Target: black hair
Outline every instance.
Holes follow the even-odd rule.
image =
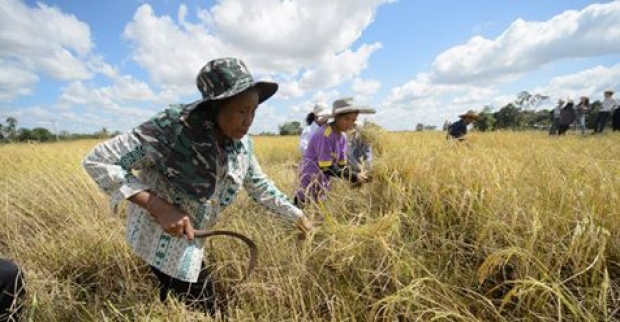
[[[196,114],[200,120],[204,121],[205,120],[210,122],[217,126],[217,118],[220,112],[223,101],[217,100],[213,101],[206,101],[201,103],[196,107],[192,113]]]
[[[589,107],[590,105],[589,98],[586,97],[583,102],[585,106]]]
[[[226,105],[231,99],[240,94],[246,91],[254,89],[260,97],[261,93],[260,89],[255,86],[247,89],[230,97],[218,100],[211,100],[205,101],[199,104],[191,113],[196,115],[196,119],[198,119],[202,122],[207,121],[213,124],[217,128],[219,129],[219,124],[217,123],[217,119],[222,109],[222,106]]]
[[[312,112],[311,112],[309,113],[308,113],[305,120],[306,120],[307,125],[311,125],[317,119],[316,115]]]

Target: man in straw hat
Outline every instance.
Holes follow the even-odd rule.
[[[191,307],[214,314],[214,290],[209,273],[204,264],[204,238],[194,238],[194,230],[211,228],[219,217],[219,213],[233,202],[242,188],[256,201],[270,210],[294,222],[304,232],[312,229],[312,224],[306,217],[263,173],[255,157],[251,138],[247,135],[259,105],[274,95],[279,85],[272,82],[255,81],[245,64],[237,58],[220,58],[209,61],[196,76],[196,85],[202,97],[195,102],[171,106],[130,131],[98,145],[83,160],[84,168],[104,192],[111,195],[114,209],[123,198],[132,201],[128,205],[126,238],[133,252],[147,263],[159,281],[160,299],[165,301],[169,292]],[[139,170],[137,176],[133,170]]]
[[[612,98],[614,91],[610,90],[606,90],[604,93],[604,99],[602,103],[601,107],[596,117],[594,130],[592,134],[598,134],[602,133],[609,118],[611,114],[618,106],[618,104],[615,99]]]
[[[311,136],[308,147],[302,157],[299,168],[299,185],[295,193],[295,204],[301,207],[310,201],[317,202],[325,198],[325,192],[330,190],[330,181],[332,177],[344,179],[357,184],[367,183],[370,179],[364,175],[353,170],[347,166],[347,141],[345,133],[352,128],[359,114],[374,114],[375,110],[371,108],[360,106],[354,103],[353,98],[348,97],[339,99],[333,102],[332,111],[333,121],[317,129]]]
[[[466,113],[459,115],[459,120],[451,124],[448,128],[448,138],[453,139],[464,140],[467,133],[467,126],[479,118],[478,114],[472,110],[468,110]]]

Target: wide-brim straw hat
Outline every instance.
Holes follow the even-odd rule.
[[[361,114],[372,114],[376,113],[376,109],[364,106],[359,106],[354,103],[352,97],[347,97],[345,98],[338,99],[333,102],[332,109],[332,115],[335,116],[339,114],[351,113],[352,112],[357,112]]]
[[[313,109],[313,114],[318,118],[328,118],[331,116],[331,112],[327,104],[321,103],[316,103]]]
[[[612,90],[608,90],[604,91],[604,94],[608,94],[613,95],[614,93],[614,91]]]
[[[277,92],[278,88],[278,84],[273,82],[265,81],[255,81],[252,75],[243,61],[239,59],[230,57],[213,59],[201,68],[197,76],[196,81],[197,86],[202,95],[201,102],[208,101],[220,100],[234,96],[250,88],[255,87],[259,90],[259,104],[267,100]]]
[[[478,119],[479,117],[478,113],[472,110],[469,110],[465,113],[458,116],[461,118],[465,118]]]

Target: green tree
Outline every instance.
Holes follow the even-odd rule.
[[[110,135],[107,129],[108,128],[103,127],[102,130],[94,133],[93,136],[98,139],[105,139],[110,137]]]
[[[286,122],[283,124],[279,126],[279,134],[282,135],[298,135],[302,133],[301,123],[297,121],[292,121],[294,122]]]
[[[21,130],[20,128],[16,137],[17,141],[24,142],[36,140],[30,129],[25,128],[21,128]]]
[[[6,135],[5,135],[8,140],[10,141],[14,140],[17,135],[16,128],[18,122],[16,121],[18,120],[13,117],[7,117],[6,122],[7,124],[5,130]]]
[[[503,107],[497,112],[496,111],[493,115],[497,121],[495,125],[495,129],[518,129],[521,125],[521,110],[517,107],[510,103]]]
[[[488,131],[493,129],[495,125],[496,121],[496,120],[491,111],[491,107],[489,106],[485,106],[481,112],[480,111],[479,116],[477,120],[473,123],[473,127],[478,130],[482,132]]]
[[[549,99],[549,96],[541,94],[532,94],[527,91],[522,91],[517,94],[517,97],[513,104],[518,107],[522,109],[529,109],[538,106],[540,103]]]
[[[53,133],[51,133],[48,129],[40,127],[36,127],[31,130],[31,132],[35,140],[41,142],[45,142],[54,141],[55,137]]]
[[[39,127],[31,129],[23,128],[19,129],[18,133],[16,137],[17,141],[24,142],[30,141],[47,142],[55,140],[55,135],[45,128]]]

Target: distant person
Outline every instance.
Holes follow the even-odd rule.
[[[22,300],[25,294],[24,282],[21,270],[15,263],[6,259],[0,258],[0,322],[19,321],[21,309],[22,309]]]
[[[303,130],[300,136],[299,150],[302,156],[305,151],[309,142],[311,134],[318,128],[322,126],[328,122],[331,112],[329,108],[326,104],[322,103],[317,103],[314,107],[313,111],[307,114],[306,119],[306,126]]]
[[[559,126],[560,122],[560,115],[562,108],[564,105],[565,101],[561,99],[559,99],[557,104],[551,113],[551,126],[549,131],[549,135],[557,135],[558,133]]]
[[[479,117],[477,113],[472,110],[466,111],[466,113],[459,115],[459,120],[451,124],[448,128],[448,138],[450,139],[465,140],[466,136],[468,130],[467,129],[468,125],[476,121]]]
[[[569,99],[566,104],[562,109],[560,113],[560,118],[559,122],[558,135],[564,135],[575,121],[576,117],[576,113],[574,107],[574,101]]]
[[[601,106],[596,118],[594,130],[592,134],[598,134],[602,133],[606,125],[607,121],[611,115],[612,111],[617,108],[618,104],[612,97],[614,93],[611,89],[604,92],[604,99]]]
[[[612,130],[615,131],[620,131],[620,105],[619,107],[617,103],[614,111],[612,115]]]
[[[372,166],[373,159],[371,142],[368,136],[368,129],[360,122],[356,121],[348,139],[348,148],[347,157],[348,163],[352,170],[357,172],[366,173],[369,171]]]
[[[369,178],[365,175],[355,171],[347,166],[347,141],[345,133],[351,129],[360,113],[375,113],[374,109],[362,107],[355,104],[352,98],[342,98],[333,102],[332,113],[334,120],[322,126],[312,134],[308,147],[302,157],[299,167],[299,184],[295,193],[295,204],[301,208],[311,201],[318,202],[325,198],[326,192],[330,190],[332,177],[344,179],[356,184],[363,184],[369,182]]]
[[[588,97],[582,96],[580,99],[580,101],[575,110],[576,114],[576,124],[581,130],[581,134],[584,135],[586,134],[586,118],[587,114],[589,114],[591,110],[590,102]]]
[[[304,232],[312,230],[312,222],[264,174],[255,156],[253,142],[248,134],[258,106],[276,93],[279,84],[255,80],[244,63],[237,58],[219,58],[210,61],[200,70],[196,78],[196,84],[202,98],[188,104],[174,105],[128,132],[97,145],[83,160],[85,170],[106,194],[110,194],[114,208],[124,199],[128,200],[126,238],[133,253],[145,261],[159,281],[160,298],[163,303],[170,293],[191,308],[214,315],[216,294],[209,271],[204,262],[204,238],[194,238],[194,229],[210,229],[220,218],[220,212],[233,203],[241,190],[245,189],[252,200],[294,223]],[[264,220],[253,216],[251,220]]]

